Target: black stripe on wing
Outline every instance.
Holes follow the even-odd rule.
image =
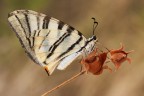
[[[96,40],[96,36],[92,36],[92,38],[90,38],[90,39],[86,41],[85,45],[82,47],[81,48],[78,52],[82,51],[91,41]]]
[[[36,15],[37,21],[37,28],[39,31],[40,27],[40,18],[37,16]]]
[[[32,38],[32,49],[34,46],[36,33],[36,30],[35,30],[33,35]]]
[[[68,37],[71,35],[71,32],[74,31],[74,27],[73,30],[69,28],[71,28],[72,27],[68,27],[67,30],[68,32],[65,33],[56,41],[55,42],[49,49],[49,53],[50,52],[47,56],[47,58],[48,58],[54,54],[54,52],[59,45]],[[42,62],[46,64],[46,61]]]
[[[80,36],[78,40],[71,45],[68,49],[59,56],[57,57],[60,58],[61,57],[72,50],[73,48],[83,40],[82,33],[74,29],[73,27],[69,26],[67,30],[69,32],[71,32],[75,30],[76,33],[77,31],[79,36]]]
[[[49,22],[51,18],[47,16],[45,18],[44,16],[42,28],[44,29],[48,29]]]
[[[74,49],[74,47],[78,44],[83,40],[82,36],[80,36],[80,38],[70,46],[67,50],[57,57],[58,58],[62,57],[64,55]]]
[[[62,29],[65,23],[61,21],[59,21],[58,28],[59,30],[63,30]]]
[[[29,38],[31,35],[31,28],[29,19],[28,14],[24,14],[27,25],[29,33]]]
[[[61,43],[63,42],[66,37],[70,36],[70,34],[68,33],[64,33],[54,44],[50,47],[49,51],[52,52],[46,57],[48,58],[53,54],[55,50],[60,44]]]

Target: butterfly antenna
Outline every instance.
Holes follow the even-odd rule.
[[[90,18],[94,20],[93,27],[93,36],[95,31],[95,30],[98,25],[98,23],[94,17]]]

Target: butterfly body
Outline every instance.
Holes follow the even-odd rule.
[[[15,32],[21,43],[21,44],[30,58],[36,63],[42,66],[48,71],[49,75],[51,75],[55,69],[56,68],[60,70],[63,70],[69,65],[76,59],[80,56],[82,56],[89,53],[94,50],[97,39],[96,36],[92,36],[91,38],[87,39],[82,35],[82,33],[76,30],[72,27],[66,24],[59,20],[52,17],[49,17],[44,14],[40,13],[30,10],[17,10],[10,13],[9,16],[8,20],[11,26]]]

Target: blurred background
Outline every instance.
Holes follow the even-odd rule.
[[[56,18],[72,26],[84,34],[84,36],[88,38],[92,36],[92,26],[93,22],[90,17],[95,17],[99,24],[96,30],[96,34],[99,39],[99,42],[105,46],[110,49],[116,49],[120,47],[121,41],[125,46],[125,50],[136,50],[132,54],[128,54],[132,61],[131,65],[126,62],[122,65],[118,71],[111,73],[106,70],[100,75],[85,74],[81,76],[74,81],[67,85],[53,92],[48,96],[144,96],[144,31],[144,0],[81,0],[0,0],[0,96],[39,96],[48,90],[61,83],[80,71],[80,65],[77,60],[77,62],[75,62],[64,71],[55,71],[52,76],[48,76],[43,68],[34,63],[30,59],[25,53],[20,44],[15,34],[10,27],[7,21],[7,16],[9,12],[20,9],[28,9],[43,13]],[[112,67],[114,67],[111,63]]]

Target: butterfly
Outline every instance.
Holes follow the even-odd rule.
[[[77,30],[69,25],[55,18],[47,16],[47,15],[30,10],[17,10],[8,14],[8,21],[10,25],[16,34],[22,46],[25,50],[25,51],[32,60],[37,64],[41,65],[47,71],[48,75],[51,75],[56,68],[60,70],[64,70],[69,65],[76,59],[80,56],[83,56],[88,54],[94,50],[96,46],[97,39],[95,35],[94,34],[91,38],[87,39],[82,35],[82,33]]]

